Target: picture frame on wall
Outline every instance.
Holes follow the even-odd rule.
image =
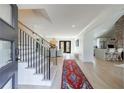
[[[79,39],[77,39],[76,42],[76,47],[79,47]]]

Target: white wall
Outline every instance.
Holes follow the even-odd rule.
[[[9,4],[2,4],[4,5],[0,4],[0,18],[7,22],[8,24],[12,25],[12,20],[11,7]]]
[[[95,18],[97,19],[95,19],[80,32],[82,33],[79,33],[75,39],[79,39],[79,48],[76,48],[76,53],[80,54],[79,55],[79,59],[83,61],[81,62],[95,62],[94,57],[94,42],[95,44],[94,40],[97,39],[95,38],[103,34],[111,29],[114,24],[119,18],[121,16],[124,14],[124,11],[121,10],[121,8],[109,8],[111,9],[107,9],[100,14],[100,15]]]
[[[93,48],[94,44],[93,37],[92,33],[84,33],[80,34],[77,38],[76,36],[76,39],[79,39],[79,47],[76,48],[76,52],[74,52],[79,54],[79,59],[83,61],[81,62],[93,62],[94,60],[94,56],[93,58],[94,53]]]

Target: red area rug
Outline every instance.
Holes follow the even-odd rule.
[[[76,60],[64,60],[63,68],[62,77],[62,81],[61,88],[64,89],[93,89],[93,88],[89,82],[86,78],[85,76],[75,61]]]

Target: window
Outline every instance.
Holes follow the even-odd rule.
[[[9,41],[0,40],[0,68],[4,66],[10,62],[11,62],[11,42]]]

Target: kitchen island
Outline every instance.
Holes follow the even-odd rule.
[[[105,56],[107,55],[105,55],[107,50],[108,49],[96,48],[94,50],[94,55],[95,57],[100,59],[105,60]]]

